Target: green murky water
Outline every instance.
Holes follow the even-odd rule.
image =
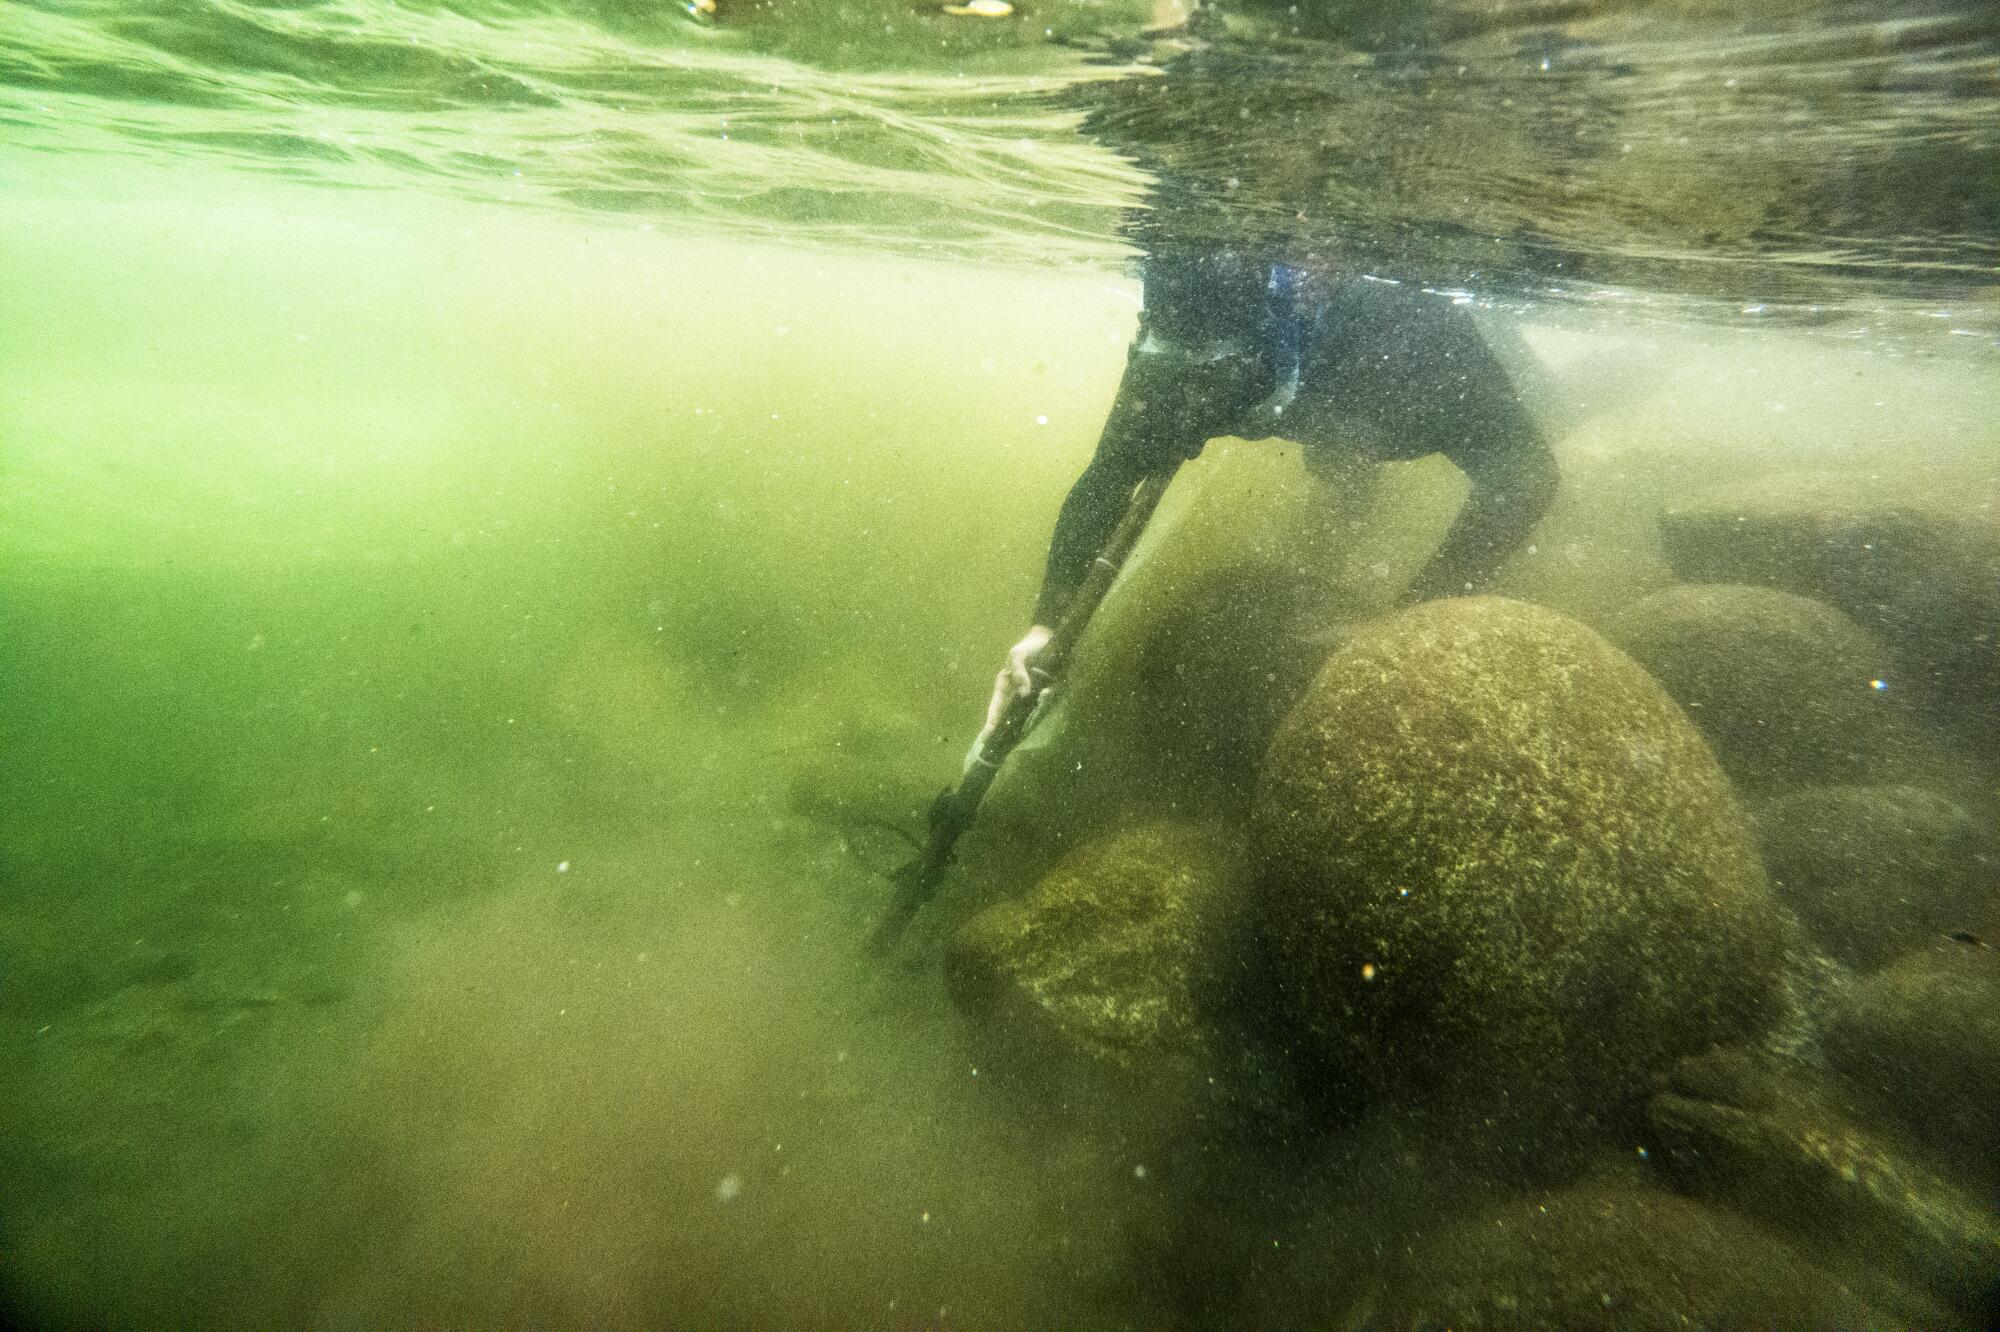
[[[1980,1326],[2000,1278],[2000,1196],[1982,1115],[2000,1028],[1994,828],[2000,469],[2000,26],[1978,5],[1247,6],[1185,29],[1174,7],[1076,0],[987,21],[888,0],[731,5],[703,23],[673,5],[15,1],[0,14],[0,1280],[10,1321],[25,1326],[1363,1326],[1572,1321],[1587,1304],[1763,1325],[1837,1316],[1787,1299],[1834,1272],[1881,1322]],[[939,899],[888,963],[862,947],[933,792],[956,774],[1000,656],[1027,621],[1054,516],[1109,410],[1139,311],[1135,256],[1164,245],[1227,247],[1454,292],[1498,340],[1563,469],[1561,498],[1492,590],[1560,612],[1640,656],[1706,736],[1790,913],[1785,1013],[1754,1036],[1760,1092],[1679,1079],[1766,1130],[1743,1135],[1650,1095],[1458,1153],[1467,1099],[1422,1081],[1423,1017],[1384,1034],[1382,1068],[1328,1060],[1269,967],[1233,1016],[1253,1072],[1212,1107],[1142,1052],[1139,1077],[1060,1019],[1016,1042],[945,977],[955,931],[1114,828],[1168,817],[1229,846],[1255,821],[1217,754],[1255,765],[1270,734],[1259,681],[1378,622],[1453,517],[1464,483],[1441,458],[1389,466],[1374,510],[1338,521],[1290,444],[1222,440],[1182,474],[1033,748],[1018,755]],[[1626,612],[1681,583],[1757,583],[1833,607],[1835,644],[1712,611],[1663,649]],[[1347,561],[1338,632],[1279,629],[1269,571]],[[1517,1204],[1598,1220],[1489,1255],[1459,1230]],[[1871,814],[1877,865],[1813,799],[1836,788]],[[1087,978],[1095,1003],[1144,1004],[1144,974]],[[1852,692],[1901,711],[1880,737],[1844,712]],[[1788,1148],[1814,1133],[1854,1144],[1814,1165]]]

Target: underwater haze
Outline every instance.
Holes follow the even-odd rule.
[[[1988,1326],[2000,1312],[2000,826],[2000,21],[1978,3],[1177,4],[1059,0],[986,14],[911,0],[14,1],[0,18],[0,1150],[0,1313],[11,1326],[1083,1327]],[[1420,293],[1489,348],[1561,484],[1466,596],[1405,596],[1481,493],[1480,475],[1405,439],[1375,440],[1375,467],[1328,467],[1285,400],[1187,462],[907,933],[873,938],[1035,606],[1057,520],[1115,405],[1159,257],[1195,254]]]

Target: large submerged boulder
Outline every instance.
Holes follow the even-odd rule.
[[[1779,1013],[1786,921],[1767,888],[1744,814],[1700,734],[1646,671],[1585,626],[1547,609],[1491,597],[1432,602],[1355,633],[1317,676],[1272,743],[1254,811],[1263,921],[1298,1013],[1327,1060],[1407,1103],[1435,1103],[1442,1089],[1473,1115],[1533,1113],[1549,1124],[1576,1123],[1639,1096],[1656,1070],[1709,1043],[1763,1032]]]
[[[1884,1311],[1838,1276],[1733,1213],[1641,1184],[1605,1179],[1509,1200],[1424,1233],[1392,1262],[1381,1296],[1361,1325],[1378,1329],[1727,1328],[1903,1328],[1916,1310]]]
[[[1902,699],[1910,687],[1899,678],[1886,648],[1839,611],[1817,600],[1767,588],[1732,584],[1678,585],[1639,600],[1614,619],[1607,636],[1647,668],[1704,733],[1724,768],[1745,790],[1766,791],[1810,784],[1877,781],[1922,770],[1928,752]]]
[[[1153,822],[1110,833],[1065,855],[1026,897],[988,907],[960,928],[946,955],[946,981],[993,1073],[1066,1096],[1137,1091],[1169,1097],[1191,1085],[1210,1085],[1211,1076],[1243,1054],[1226,1035],[1227,1014],[1240,991],[1248,948],[1247,867],[1240,835],[1222,825]]]
[[[1863,971],[1878,967],[1906,949],[1930,943],[1952,931],[1979,927],[1994,909],[1997,870],[1984,832],[1965,810],[1940,795],[1913,786],[1865,785],[1812,788],[1772,801],[1757,813],[1758,840],[1774,890],[1834,958]]]
[[[1966,477],[1961,485],[1927,468],[1911,467],[1900,473],[1782,474],[1707,491],[1672,506],[1661,515],[1662,542],[1675,571],[1690,581],[1745,582],[1783,589],[1826,601],[1886,642],[1907,675],[1923,682],[1927,707],[1975,753],[1991,753],[2000,736],[2000,489],[1990,475]]]

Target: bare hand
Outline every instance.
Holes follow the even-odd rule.
[[[983,727],[967,756],[967,766],[976,761],[1007,708],[1015,699],[1025,697],[1034,687],[1030,672],[1036,657],[1047,644],[1052,632],[1047,626],[1035,625],[1009,652],[1007,662],[997,675]]]

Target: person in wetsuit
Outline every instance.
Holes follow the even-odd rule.
[[[1472,489],[1443,543],[1405,593],[1406,603],[1477,591],[1524,542],[1555,499],[1559,472],[1546,442],[1469,314],[1449,299],[1410,285],[1363,276],[1331,275],[1225,251],[1155,254],[1144,266],[1144,310],[1118,393],[1093,459],[1069,491],[1056,524],[1032,628],[1013,649],[995,684],[988,729],[1010,697],[1030,689],[1028,670],[1119,519],[1139,479],[1197,453],[1215,436],[1284,437],[1301,445],[1312,469],[1354,479],[1375,463],[1443,454],[1466,475]]]

